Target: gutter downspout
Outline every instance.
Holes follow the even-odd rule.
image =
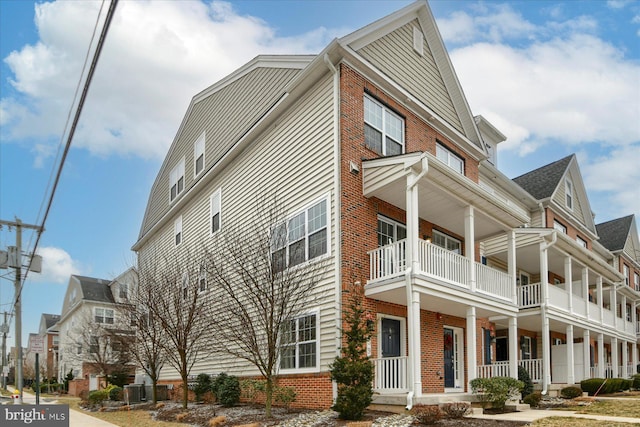
[[[407,201],[407,209],[408,241],[409,247],[406,252],[407,267],[405,271],[407,311],[407,316],[408,320],[407,325],[410,346],[409,347],[410,356],[408,359],[408,371],[410,374],[408,380],[410,384],[409,391],[407,395],[407,402],[406,409],[409,410],[413,407],[413,398],[417,393],[421,394],[421,390],[415,391],[416,376],[420,377],[420,372],[415,372],[414,366],[416,366],[415,361],[420,360],[420,341],[419,324],[415,325],[413,321],[415,314],[415,310],[417,310],[419,322],[419,312],[420,308],[419,299],[414,300],[414,295],[412,279],[414,271],[417,271],[417,240],[419,233],[417,229],[414,229],[414,221],[409,224],[409,214],[414,210],[417,214],[418,209],[417,202],[417,196],[414,192],[417,184],[428,173],[428,160],[424,153],[421,159],[421,171],[417,176],[407,175],[406,195]]]
[[[326,52],[323,58],[328,68],[333,75],[333,156],[334,160],[333,164],[334,172],[333,182],[334,192],[334,203],[336,215],[335,228],[335,249],[334,256],[335,286],[335,306],[336,308],[335,321],[336,356],[340,356],[342,345],[342,306],[341,247],[341,181],[340,158],[341,154],[340,147],[340,125],[339,120],[340,92],[339,88],[340,78],[338,71],[330,59]],[[337,399],[337,383],[332,381],[333,401]]]
[[[550,374],[550,359],[549,336],[548,332],[550,329],[549,319],[547,315],[547,310],[549,303],[548,280],[548,256],[547,250],[557,242],[557,232],[552,232],[552,238],[551,242],[547,243],[546,242],[541,245],[541,250],[545,251],[545,268],[547,276],[544,279],[545,281],[542,287],[543,297],[543,302],[541,305],[542,328],[545,333],[542,343],[543,345],[543,386],[542,395],[546,395],[548,392],[549,381],[547,379],[547,374]],[[541,283],[543,278],[541,276]]]
[[[538,207],[540,211],[541,215],[541,226],[542,228],[546,228],[546,221],[545,210],[542,204],[542,202],[538,202]]]

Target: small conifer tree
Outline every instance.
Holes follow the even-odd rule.
[[[374,322],[365,315],[365,311],[362,305],[363,297],[362,288],[357,284],[351,288],[351,297],[350,306],[345,315],[346,328],[343,332],[344,345],[342,349],[342,354],[336,358],[330,367],[331,378],[338,384],[338,395],[332,409],[339,413],[340,419],[351,420],[358,420],[362,418],[365,410],[371,403],[373,394],[372,384],[374,373],[374,367],[367,354],[366,347],[374,328]]]

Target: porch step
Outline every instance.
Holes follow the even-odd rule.
[[[520,412],[525,411],[530,409],[530,405],[529,404],[517,403],[509,403],[505,405],[505,409],[512,411]]]

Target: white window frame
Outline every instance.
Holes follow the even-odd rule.
[[[184,191],[185,183],[185,158],[183,157],[174,168],[170,171],[170,203],[177,199],[180,194]],[[175,188],[175,194],[174,191],[174,186]]]
[[[94,322],[102,324],[115,324],[115,310],[102,307],[94,307]],[[110,312],[110,316],[107,316],[108,312]],[[107,319],[111,319],[111,322],[107,321]]]
[[[183,301],[187,300],[188,299],[188,295],[189,281],[188,273],[184,272],[182,276],[180,281],[181,291],[181,296]]]
[[[624,264],[623,265],[623,272],[625,280],[625,285],[628,286],[630,285],[630,269],[628,265]]]
[[[634,273],[634,280],[635,290],[640,292],[640,274],[638,273]]]
[[[576,240],[579,246],[583,247],[583,248],[587,249],[588,247],[587,241],[578,236],[576,236]]]
[[[201,174],[205,168],[205,158],[206,136],[204,130],[199,138],[194,142],[194,161],[193,165],[194,171],[194,178]],[[202,156],[202,166],[199,171],[197,167],[198,163],[198,159]]]
[[[281,368],[281,360],[278,361],[278,365],[280,372],[294,373],[302,373],[319,372],[320,368],[320,312],[316,310],[301,314],[294,319],[296,326],[296,342],[284,344],[282,347],[295,346],[295,357],[294,355],[295,364],[295,368]],[[313,340],[299,341],[299,322],[301,319],[315,315],[315,339]],[[315,366],[311,367],[305,367],[303,368],[299,367],[299,347],[302,345],[311,343],[315,342],[315,360],[314,362]],[[283,351],[281,347],[281,356]]]
[[[205,268],[203,264],[200,268],[198,276],[198,289],[200,293],[205,292],[208,288],[207,277],[207,273]]]
[[[174,222],[174,235],[173,233],[174,240],[174,244],[176,247],[182,244],[183,240],[183,231],[182,216],[179,216]]]
[[[385,156],[390,155],[387,151],[387,138],[401,146],[400,154],[404,154],[406,151],[405,138],[405,119],[369,95],[364,94],[363,108],[365,111],[364,115],[365,119],[364,122],[366,126],[369,126],[376,131],[381,133],[381,142],[382,146],[379,154]],[[381,113],[382,127],[381,127],[374,123],[367,121],[366,106],[368,101],[381,109]],[[400,141],[396,140],[396,138],[391,137],[389,133],[390,125],[388,122],[387,115],[388,115],[397,119],[401,122],[400,137]],[[367,148],[377,152],[377,150],[367,145]],[[366,137],[365,139],[365,146],[366,144]]]
[[[574,205],[573,184],[570,178],[567,177],[565,180],[565,203],[568,209],[572,211]]]
[[[209,205],[210,209],[210,213],[209,218],[210,218],[209,225],[210,235],[213,235],[219,231],[222,227],[222,210],[221,208],[222,204],[221,193],[221,189],[219,188],[210,196]],[[218,225],[217,229],[214,229],[214,219],[215,215],[218,215]]]
[[[391,243],[397,242],[404,239],[398,239],[398,232],[399,228],[403,228],[406,236],[406,225],[399,222],[391,219],[382,215],[377,216],[378,222],[383,222],[393,227],[393,232],[392,241],[378,246],[384,246]],[[377,234],[380,234],[379,230],[377,230]]]
[[[290,216],[283,222],[274,226],[272,230],[271,255],[273,260],[274,255],[278,252],[284,249],[285,265],[283,269],[303,266],[315,260],[320,260],[325,258],[331,254],[331,208],[329,194],[315,200]],[[326,252],[309,259],[309,238],[323,229],[324,227],[326,234]],[[325,203],[325,225],[310,232],[309,227],[310,211],[323,202]],[[290,242],[290,222],[302,214],[304,214],[304,224],[305,226],[304,235],[294,242]],[[305,242],[305,251],[304,260],[294,265],[290,265],[290,248],[293,244],[301,241],[303,238]],[[277,229],[282,227],[286,237],[279,237]]]
[[[118,282],[118,294],[120,299],[125,299],[125,301],[128,297],[128,284],[124,282]]]
[[[532,342],[533,338],[529,336],[523,336],[523,340],[524,344],[521,348],[521,360],[530,360],[535,359],[534,355],[532,354],[533,348],[533,344]],[[530,356],[527,358],[525,358],[525,354],[527,354]],[[525,352],[525,350],[526,349],[529,351]]]
[[[450,240],[451,241],[457,243],[459,246],[459,251],[457,252],[459,255],[462,255],[463,246],[462,241],[443,232],[434,229],[432,231],[433,235],[432,242],[435,245],[444,249],[449,250],[456,253],[456,252],[450,249],[448,244]],[[437,245],[435,237],[436,235],[445,239],[445,246]]]
[[[558,221],[554,219],[553,224],[554,231],[555,230],[562,232],[563,234],[567,234],[567,227]]]
[[[465,162],[464,159],[459,156],[452,151],[444,145],[438,141],[436,143],[436,158],[458,173],[464,175]]]

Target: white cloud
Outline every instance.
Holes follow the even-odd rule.
[[[42,256],[42,273],[30,273],[29,277],[33,282],[50,283],[67,284],[69,280],[70,275],[80,273],[80,267],[78,262],[74,260],[64,249],[53,247],[40,247],[37,252]]]
[[[607,6],[613,9],[621,9],[625,7],[629,4],[633,3],[633,0],[608,0],[607,2]]]
[[[254,17],[238,15],[227,2],[203,3],[199,1],[154,2],[142,1],[120,3],[105,44],[74,141],[74,146],[83,147],[98,155],[117,154],[161,158],[171,143],[191,97],[260,53],[318,53],[339,31],[321,28],[296,37],[279,37],[267,23]],[[12,52],[5,60],[14,74],[13,84],[21,99],[2,98],[0,105],[3,141],[16,141],[35,137],[57,143],[67,116],[99,5],[95,2],[57,2],[36,4],[36,24],[40,38],[37,44]]]
[[[620,51],[611,45],[593,36],[577,34],[568,38],[557,38],[543,42],[535,42],[522,48],[499,44],[480,43],[453,50],[451,57],[474,113],[488,116],[485,111],[493,113],[495,119],[519,130],[514,134],[505,133],[510,141],[503,148],[520,149],[523,154],[530,151],[521,147],[532,143],[541,146],[547,141],[559,141],[564,144],[596,143],[614,146],[627,145],[638,141],[640,137],[638,122],[640,107],[637,96],[640,91],[640,65],[625,59]]]

